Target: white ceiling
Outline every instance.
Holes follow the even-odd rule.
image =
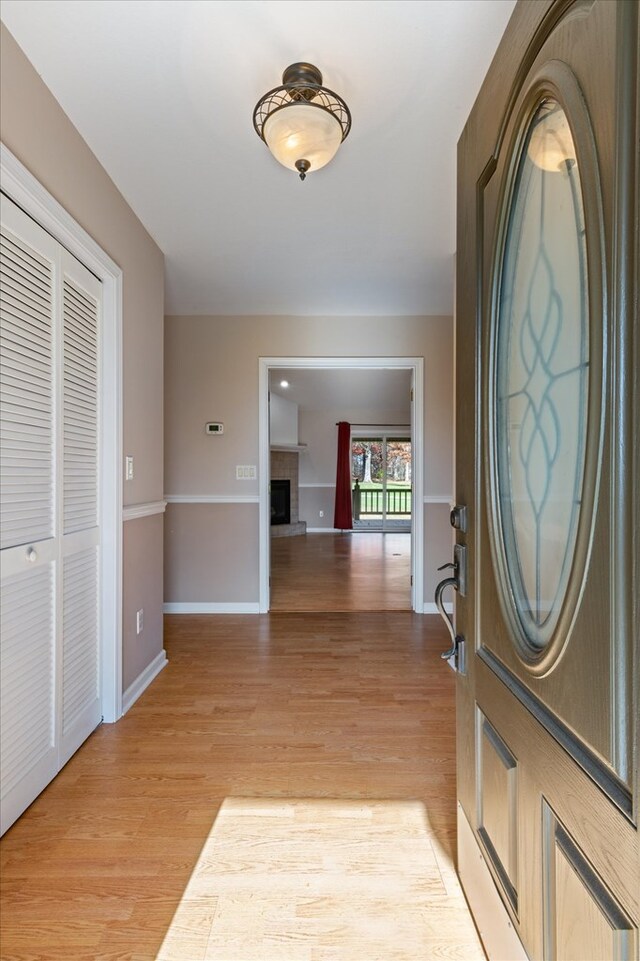
[[[410,418],[410,407],[409,396],[411,384],[411,371],[399,369],[337,369],[279,368],[270,370],[270,390],[295,403],[301,411],[366,411],[371,415],[393,412],[397,414],[405,412],[408,422]],[[289,388],[282,388],[278,385],[283,379],[289,382]]]
[[[455,210],[455,146],[516,0],[212,0],[2,0],[2,19],[167,257],[167,312],[186,314],[438,314],[451,312]],[[345,98],[353,114],[353,129],[332,163],[303,182],[273,159],[252,128],[252,110],[261,95],[281,82],[282,69],[298,59],[317,64],[326,84]]]

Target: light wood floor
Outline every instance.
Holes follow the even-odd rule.
[[[427,958],[474,959],[482,956],[452,870],[455,832],[454,678],[438,655],[447,641],[437,618],[399,612],[390,614],[294,614],[166,618],[169,665],[119,724],[100,727],[1,842],[2,926],[0,956],[5,961],[191,961],[420,961]],[[419,889],[411,899],[404,898],[412,884]],[[417,878],[416,865],[424,860],[424,875]]]
[[[411,609],[411,539],[408,533],[357,532],[334,534],[309,534],[294,537],[272,538],[271,543],[271,611],[375,611]]]

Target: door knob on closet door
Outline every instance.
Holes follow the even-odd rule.
[[[35,563],[38,557],[37,552],[34,547],[28,547],[26,553],[26,557],[27,561],[31,563]]]

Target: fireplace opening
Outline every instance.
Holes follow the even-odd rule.
[[[271,480],[270,484],[271,492],[270,496],[271,502],[271,525],[290,524],[290,480],[286,479],[284,480]]]

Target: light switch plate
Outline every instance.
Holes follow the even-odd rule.
[[[257,469],[255,465],[236,465],[236,479],[241,480],[257,479]]]
[[[144,609],[139,609],[136,614],[136,631],[138,635],[143,632],[144,618]]]
[[[133,479],[134,475],[134,459],[132,455],[126,455],[125,460],[125,480],[129,481]]]

